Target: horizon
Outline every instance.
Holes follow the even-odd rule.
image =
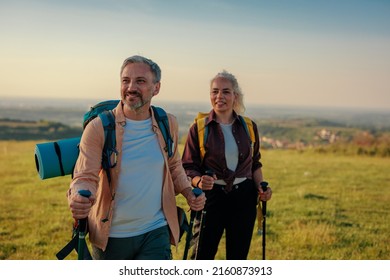
[[[101,99],[93,98],[75,98],[53,97],[16,97],[4,96],[0,101],[0,107],[7,108],[15,107],[22,108],[31,108],[29,109],[38,108],[70,108],[84,110],[88,110],[89,107],[106,100],[115,100],[120,98]],[[250,111],[256,108],[297,110],[301,109],[307,111],[311,111],[315,112],[317,110],[322,111],[347,112],[386,113],[390,114],[389,108],[383,107],[372,108],[368,107],[354,107],[332,106],[314,106],[299,104],[271,104],[251,103],[244,106]],[[163,106],[178,105],[176,104],[187,105],[191,110],[191,107],[201,107],[212,110],[210,102],[206,101],[201,101],[171,100],[162,100],[154,97],[151,103],[152,105]]]

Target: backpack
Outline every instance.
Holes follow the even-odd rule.
[[[102,121],[102,126],[103,124],[105,138],[102,157],[102,167],[106,172],[110,183],[111,179],[109,170],[116,165],[116,161],[113,163],[111,163],[111,157],[114,153],[116,158],[118,152],[115,150],[116,145],[115,126],[115,118],[112,111],[118,104],[120,100],[108,100],[99,103],[91,107],[89,111],[84,114],[83,119],[83,129],[95,118],[99,116]],[[166,113],[163,109],[159,107],[151,106],[154,112],[154,116],[163,135],[166,145],[165,150],[170,158],[173,154],[173,140],[170,134],[168,118]]]
[[[199,112],[197,116],[194,121],[197,123],[197,128],[199,147],[201,159],[202,161],[204,157],[206,152],[205,145],[206,142],[208,137],[208,125],[206,125],[208,118],[209,113],[205,113]],[[254,151],[255,135],[253,127],[253,124],[250,118],[244,116],[238,115],[239,119],[245,130],[247,134],[251,144],[252,156],[254,155]]]

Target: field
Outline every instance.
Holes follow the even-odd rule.
[[[310,151],[278,150],[262,150],[265,178],[273,189],[273,199],[268,203],[267,234],[267,259],[274,260],[390,260],[390,254],[390,158],[385,158],[314,153]],[[71,239],[72,218],[68,209],[65,194],[70,181],[70,176],[40,180],[35,168],[34,155],[34,146],[40,141],[0,141],[0,175],[2,182],[0,197],[0,260],[56,260],[55,254]],[[249,259],[262,259],[261,237],[254,231]],[[182,240],[178,249],[172,248],[174,259],[181,259],[185,241]],[[224,244],[223,240],[216,259],[225,259]],[[184,206],[183,198],[179,195],[178,203]],[[75,259],[77,255],[71,254],[68,259]]]

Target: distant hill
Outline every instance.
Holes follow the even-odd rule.
[[[0,119],[0,140],[37,140],[41,139],[54,140],[58,139],[71,138],[81,136],[82,132],[82,128],[72,127],[68,126],[58,122],[42,121],[27,121],[7,119]]]
[[[390,130],[390,110],[382,109],[315,107],[289,106],[246,104],[246,110],[245,114],[253,119],[260,120],[285,120],[301,118],[314,118],[341,124],[345,126],[366,129],[381,129]],[[9,97],[0,99],[0,119],[5,118],[20,120],[35,120],[33,121],[45,120],[63,123],[70,126],[76,126],[81,127],[83,115],[90,107],[103,100],[83,99],[78,100],[74,99],[40,98],[13,98]],[[160,101],[157,96],[153,101],[153,104],[164,108],[169,112],[177,116],[180,126],[187,130],[196,115],[198,111],[207,112],[212,108],[208,102],[197,103],[181,102],[174,102]]]
[[[341,150],[350,149],[345,145],[353,144],[359,153],[376,153],[380,150],[382,154],[390,154],[390,112],[383,110],[346,109],[338,108],[315,108],[251,105],[247,109],[245,114],[254,120],[258,126],[263,148],[299,148],[335,145],[342,145]],[[30,140],[45,139],[50,140],[77,137],[82,134],[82,122],[84,113],[92,106],[101,100],[80,100],[62,102],[53,99],[41,101],[36,100],[30,102],[26,100],[21,103],[17,100],[0,100],[0,140]],[[206,103],[162,102],[157,101],[152,104],[163,107],[167,112],[175,115],[179,123],[179,142],[184,143],[189,128],[193,123],[198,112],[207,112],[212,108]]]

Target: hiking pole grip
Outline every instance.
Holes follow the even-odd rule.
[[[196,197],[200,196],[203,193],[201,189],[199,188],[193,188],[193,190],[192,191],[195,196]],[[191,219],[194,219],[197,214],[198,211],[191,211]]]
[[[86,228],[86,226],[87,218],[83,218],[85,219],[80,219],[79,222],[79,228],[81,232],[85,232]],[[88,190],[79,190],[78,193],[82,196],[88,198],[91,196],[91,192]]]
[[[85,241],[86,232],[87,224],[87,218],[83,218],[85,219],[81,219],[78,221],[79,225],[79,231],[78,250],[78,260],[83,260],[84,258],[84,247],[86,246]],[[88,190],[79,190],[78,192],[81,196],[89,198],[91,196],[91,192]]]
[[[202,190],[199,188],[194,188],[192,191],[196,197],[200,196],[202,194]]]

